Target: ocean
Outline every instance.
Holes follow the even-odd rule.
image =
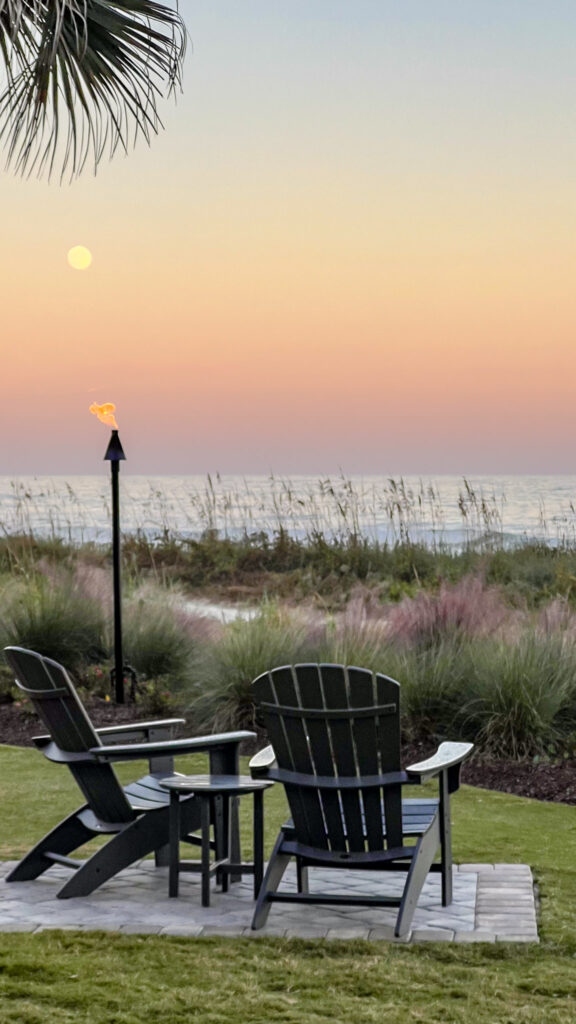
[[[356,535],[391,542],[407,539],[432,545],[457,547],[467,542],[498,539],[507,546],[530,539],[555,544],[576,544],[576,476],[455,476],[417,477],[341,476],[325,477],[303,476],[137,476],[121,471],[121,521],[123,533],[139,533],[154,541],[167,537],[198,538],[209,529],[231,537],[264,533],[272,536],[281,529],[298,539],[315,534],[344,538]],[[5,535],[31,532],[39,536],[58,536],[73,542],[106,542],[110,535],[110,481],[105,473],[97,476],[0,477],[0,527]]]

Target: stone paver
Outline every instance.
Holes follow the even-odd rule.
[[[347,940],[358,939],[368,939],[371,930],[367,927],[366,928],[356,927],[339,927],[330,928],[326,934],[326,938],[331,939]]]
[[[532,874],[528,865],[508,865],[496,864],[491,867],[478,865],[478,881],[475,926],[475,931],[495,935],[495,941],[525,942],[538,940],[536,907]]]
[[[478,928],[471,932],[460,932],[456,931],[454,941],[458,943],[487,942],[495,943],[496,937],[495,933],[488,930]]]
[[[0,861],[0,931],[43,931],[49,929],[118,931],[124,934],[151,934],[188,937],[215,936],[262,938],[267,936],[407,942],[538,942],[537,917],[531,870],[528,865],[463,864],[455,868],[453,881],[454,897],[452,905],[442,908],[440,874],[430,875],[425,882],[413,920],[412,933],[400,940],[394,938],[395,908],[317,905],[312,909],[300,904],[279,904],[272,907],[266,927],[255,933],[249,928],[254,907],[251,881],[245,880],[232,886],[226,895],[214,888],[209,909],[200,905],[200,878],[189,874],[181,876],[179,899],[169,899],[167,869],[156,869],[150,860],[121,872],[89,897],[58,901],[57,893],[69,871],[56,865],[33,882],[7,883],[3,879],[12,864]],[[338,872],[310,868],[310,891],[342,891],[356,896],[381,891],[389,895],[401,895],[405,880],[404,873]],[[289,867],[281,888],[295,889],[295,871]]]
[[[412,941],[417,942],[444,941],[453,941],[455,933],[453,931],[445,929],[431,929],[413,929],[412,936]]]

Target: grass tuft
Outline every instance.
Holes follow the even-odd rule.
[[[71,579],[68,586],[58,586],[40,576],[25,589],[21,589],[16,598],[8,604],[5,614],[4,637],[7,643],[36,650],[46,656],[64,663],[73,670],[88,663],[100,661],[106,657],[105,632],[106,628],[105,615],[99,602],[86,596]]]
[[[170,679],[174,688],[185,686],[189,682],[196,651],[192,636],[174,610],[168,595],[161,602],[157,593],[152,600],[137,596],[126,603],[126,610],[123,624],[124,656],[128,664],[132,665],[140,676],[148,680],[154,680],[162,677]]]
[[[298,621],[274,604],[265,603],[257,616],[248,621],[239,620],[231,623],[225,631],[220,641],[206,651],[204,662],[200,667],[192,698],[191,710],[200,727],[211,726],[216,732],[232,728],[257,728],[251,682],[261,673],[274,666],[310,659],[311,653],[304,621]]]

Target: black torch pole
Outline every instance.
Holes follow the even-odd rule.
[[[122,644],[121,569],[120,515],[119,506],[119,478],[120,462],[126,459],[119,437],[118,430],[113,429],[104,460],[110,462],[112,494],[113,587],[114,605],[114,667],[111,674],[115,688],[115,699],[118,704],[125,704],[123,651]]]

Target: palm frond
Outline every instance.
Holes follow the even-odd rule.
[[[21,173],[52,173],[58,163],[62,174],[79,175],[91,155],[95,168],[107,151],[111,156],[119,147],[125,151],[141,134],[148,141],[162,126],[157,107],[159,98],[179,87],[187,33],[178,12],[152,0],[0,0],[0,62],[6,70],[6,87],[0,96],[0,138],[7,148],[8,163]]]

